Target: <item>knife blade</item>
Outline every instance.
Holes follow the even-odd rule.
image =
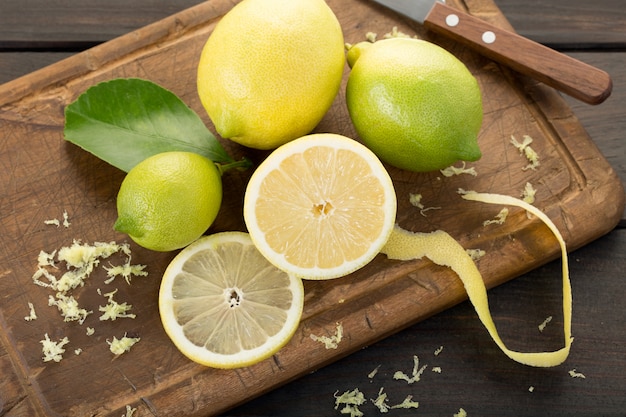
[[[443,0],[373,0],[384,6],[423,24],[425,28],[448,37],[469,47],[481,54],[518,72],[527,75],[568,95],[589,104],[600,104],[610,96],[612,89],[612,80],[608,73],[602,70],[519,35],[494,26],[483,20],[446,5]]]

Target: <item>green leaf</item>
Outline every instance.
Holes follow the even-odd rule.
[[[98,84],[87,90],[65,109],[65,139],[77,145],[112,165],[127,172],[138,163],[148,157],[161,152],[170,151],[188,151],[198,153],[218,163],[230,163],[234,161],[204,124],[198,115],[173,93],[147,80],[132,78],[128,79],[116,79]]]

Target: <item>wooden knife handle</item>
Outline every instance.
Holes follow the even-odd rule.
[[[532,77],[573,97],[589,104],[600,104],[611,94],[612,86],[611,78],[606,72],[516,34],[498,28],[480,19],[438,2],[437,1],[425,19],[424,26],[430,30],[440,33],[470,47],[486,57],[505,65],[519,72]]]

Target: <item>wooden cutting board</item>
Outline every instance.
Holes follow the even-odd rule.
[[[325,365],[467,298],[455,274],[428,261],[396,262],[379,255],[371,264],[347,277],[327,282],[307,282],[305,309],[301,325],[292,341],[271,359],[241,370],[214,370],[194,364],[179,353],[162,330],[156,305],[161,274],[174,254],[149,252],[132,244],[133,263],[146,264],[150,276],[134,278],[131,286],[122,281],[104,284],[105,271],[99,267],[84,287],[74,291],[82,306],[94,311],[83,325],[63,322],[56,308],[48,306],[49,291],[32,283],[39,253],[70,245],[74,239],[90,243],[97,241],[129,241],[111,228],[116,216],[115,198],[123,173],[63,140],[64,107],[97,82],[120,77],[147,78],[175,92],[210,124],[195,93],[195,73],[200,50],[219,19],[233,6],[232,1],[211,0],[0,87],[1,182],[0,325],[0,415],[25,416],[121,416],[127,404],[139,409],[134,416],[201,416],[217,414]],[[624,209],[624,191],[617,177],[559,94],[469,51],[457,43],[426,33],[420,26],[366,0],[328,0],[343,27],[346,43],[362,41],[368,31],[382,35],[393,28],[439,43],[463,60],[478,79],[484,96],[484,122],[479,142],[485,156],[473,166],[478,175],[443,176],[440,172],[417,174],[390,168],[398,196],[398,224],[413,231],[446,230],[468,248],[478,248],[487,251],[477,264],[490,288],[558,257],[558,243],[544,225],[514,207],[503,225],[483,226],[483,221],[494,218],[501,208],[462,200],[457,193],[458,188],[520,196],[528,182],[536,189],[536,204],[556,223],[572,250],[612,230]],[[242,215],[242,195],[250,173],[228,173],[224,178],[225,202],[212,231],[245,230]],[[345,105],[343,88],[331,110],[315,131],[329,131],[356,138]],[[136,318],[99,323],[98,307],[106,302],[102,294],[117,289],[116,300],[132,304]],[[491,0],[453,0],[450,4],[502,27],[510,26]],[[43,362],[40,341],[47,332],[53,341],[68,336],[67,350],[61,363]],[[528,134],[541,161],[537,170],[524,170],[528,162],[510,142],[513,135],[519,142]],[[142,340],[128,353],[114,359],[107,342],[126,333]],[[309,335],[333,335],[338,322],[344,327],[344,337],[337,349],[327,349]],[[223,142],[232,154],[259,161],[266,155]],[[421,193],[424,206],[437,208],[421,212],[408,201],[410,193]],[[46,219],[62,218],[64,210],[69,215],[70,227],[45,225]],[[33,304],[39,318],[28,322],[29,302]],[[87,326],[96,328],[95,335],[86,336]]]

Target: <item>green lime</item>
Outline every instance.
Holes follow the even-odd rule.
[[[212,161],[198,154],[187,152],[164,152],[145,159],[130,170],[121,185],[117,198],[118,218],[114,226],[115,230],[128,234],[135,242],[146,248],[157,251],[169,251],[185,247],[203,234],[215,220],[222,201],[222,186],[220,172]]]
[[[460,160],[475,161],[482,156],[476,140],[482,124],[483,113],[481,93],[477,81],[464,64],[453,55],[437,45],[423,40],[404,38],[392,38],[370,43],[361,43],[354,46],[348,51],[348,61],[351,67],[346,93],[347,106],[354,125],[362,141],[384,161],[396,167],[413,171],[431,171],[445,168]]]

